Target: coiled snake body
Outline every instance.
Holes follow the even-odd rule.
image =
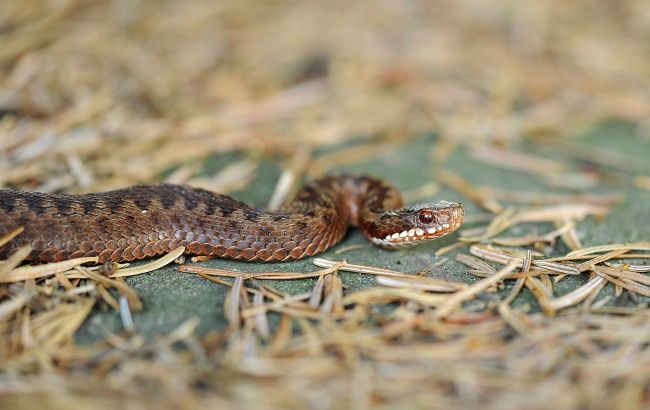
[[[298,259],[324,251],[341,240],[350,226],[358,226],[366,238],[383,247],[394,248],[434,239],[452,232],[462,224],[465,212],[460,204],[443,201],[414,207],[402,208],[402,198],[398,191],[381,180],[363,176],[340,175],[321,178],[305,185],[292,201],[276,212],[253,208],[233,198],[186,186],[168,184],[135,186],[108,192],[80,195],[49,194],[0,189],[0,238],[19,227],[24,227],[24,232],[0,249],[0,260],[28,243],[33,248],[28,260],[50,262],[85,256],[97,256],[100,263],[129,261],[150,257],[184,246],[187,254],[208,255],[239,260],[271,262]]]

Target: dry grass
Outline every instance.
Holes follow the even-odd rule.
[[[132,315],[146,307],[122,277],[141,274],[178,260],[181,250],[136,268],[118,265],[84,267],[91,258],[37,266],[19,266],[30,250],[22,249],[0,263],[0,408],[128,407],[222,408],[513,408],[641,408],[650,406],[650,284],[649,273],[650,242],[641,242],[585,247],[578,228],[584,218],[605,218],[613,205],[625,200],[621,186],[650,187],[644,163],[611,151],[582,145],[571,137],[610,118],[630,122],[647,138],[650,108],[647,38],[650,16],[643,1],[609,2],[342,2],[99,2],[4,1],[0,23],[0,185],[45,191],[88,192],[165,179],[225,192],[241,189],[256,177],[261,159],[272,157],[284,167],[269,206],[276,207],[296,189],[304,175],[315,176],[390,153],[424,132],[440,135],[430,155],[437,179],[405,193],[410,202],[434,196],[443,185],[457,191],[486,213],[472,213],[457,242],[436,252],[464,264],[476,282],[458,282],[437,264],[416,275],[348,262],[314,258],[314,273],[266,272],[253,274],[182,265],[180,269],[230,288],[224,304],[229,328],[199,338],[196,321],[188,321],[173,332],[147,340],[134,329]],[[460,151],[477,164],[529,175],[545,191],[511,190],[480,185],[454,172],[446,161]],[[73,336],[95,306],[106,305],[120,314],[124,331],[89,347],[74,344]],[[208,177],[198,164],[211,154],[239,152],[244,158]],[[317,277],[310,293],[288,295],[264,280],[298,280]],[[376,287],[348,292],[339,271],[375,275]],[[568,279],[583,279],[568,292],[556,289]],[[329,148],[322,156],[311,155],[316,148]],[[0,240],[0,245],[21,233],[17,231]],[[517,298],[525,290],[532,298]]]

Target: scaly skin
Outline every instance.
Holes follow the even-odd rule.
[[[341,240],[350,226],[358,226],[366,238],[383,247],[394,248],[434,239],[452,232],[463,223],[464,211],[460,204],[444,202],[400,209],[403,202],[398,191],[381,180],[363,176],[340,175],[321,178],[305,185],[292,201],[278,211],[256,209],[230,197],[180,185],[140,185],[103,193],[80,195],[48,194],[0,189],[0,237],[21,226],[25,231],[0,249],[0,259],[5,257],[19,247],[29,244],[33,250],[28,260],[48,262],[86,256],[97,256],[100,263],[129,261],[151,257],[185,246],[187,255],[207,255],[240,260],[270,262],[298,259],[324,251]]]

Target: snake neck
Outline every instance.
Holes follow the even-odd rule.
[[[433,240],[452,233],[461,226],[464,220],[464,209],[461,204],[443,201],[404,207],[402,198],[398,190],[382,180],[364,176],[344,175],[320,179],[306,186],[296,197],[296,203],[326,209],[337,209],[338,223],[347,226],[358,226],[365,237],[379,246],[393,249]]]
[[[379,222],[381,217],[385,212],[399,208],[404,204],[399,191],[384,181],[366,176],[350,175],[345,175],[330,176],[318,179],[304,186],[296,195],[295,199],[283,207],[284,211],[303,212],[318,209],[331,210],[336,216],[337,222],[348,226],[359,227],[363,230],[373,230]]]

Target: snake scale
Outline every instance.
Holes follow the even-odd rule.
[[[400,193],[385,181],[366,176],[336,175],[317,179],[305,185],[292,200],[277,211],[258,209],[230,197],[191,187],[171,184],[139,185],[112,191],[80,195],[53,194],[0,189],[0,238],[19,227],[25,228],[20,235],[0,248],[0,260],[24,245],[31,245],[32,251],[27,260],[49,262],[87,256],[97,256],[100,263],[138,260],[165,253],[184,245],[187,254],[206,255],[240,260],[270,262],[298,259],[324,251],[341,240],[350,226],[358,226],[366,238],[378,245],[387,248],[397,248],[435,239],[455,231],[463,223],[464,213],[462,205],[444,201],[405,208]]]

